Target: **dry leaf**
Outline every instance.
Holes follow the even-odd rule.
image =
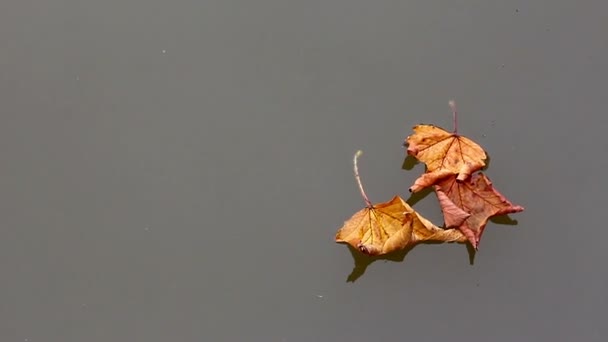
[[[410,192],[416,192],[435,183],[443,178],[456,174],[459,181],[463,181],[474,172],[484,167],[487,156],[482,147],[470,139],[457,134],[457,115],[454,103],[450,100],[450,106],[452,107],[454,115],[454,124],[455,128],[453,133],[448,132],[441,128],[433,125],[418,125],[413,127],[414,134],[407,137],[404,145],[407,145],[407,153],[426,164],[426,172],[416,180],[414,184],[410,187]]]
[[[366,203],[366,207],[353,215],[336,234],[335,241],[347,243],[368,255],[381,255],[409,247],[424,241],[451,242],[465,242],[466,238],[458,229],[443,229],[436,226],[413,210],[401,197],[395,196],[391,201],[372,205],[364,191],[359,178],[357,167],[357,157],[361,155],[361,151],[357,151],[354,160],[355,175],[362,195]],[[462,223],[466,217],[459,222]]]
[[[439,200],[446,223],[447,228],[453,227],[457,228],[465,234],[472,245],[477,249],[484,229],[489,218],[500,215],[519,212],[525,210],[522,206],[514,205],[509,201],[493,187],[491,182],[483,173],[479,172],[471,176],[472,177],[464,182],[457,181],[457,177],[454,175],[438,182],[435,186],[435,190]],[[457,224],[463,218],[463,213],[471,215],[461,224]]]
[[[454,102],[450,102],[454,117],[454,132],[450,133],[439,127],[432,125],[418,125],[414,127],[414,133],[406,138],[407,153],[427,165],[425,172],[410,188],[411,193],[433,185],[443,213],[446,229],[438,227],[423,217],[398,196],[387,202],[372,204],[365,193],[357,170],[357,160],[362,152],[358,151],[354,158],[354,169],[355,177],[366,206],[348,219],[335,235],[335,241],[349,244],[367,255],[381,255],[404,249],[410,248],[420,242],[468,242],[477,250],[485,227],[490,217],[524,211],[523,207],[511,203],[493,187],[491,181],[481,172],[475,173],[486,165],[487,155],[483,148],[469,138],[457,134],[457,113]]]
[[[336,234],[336,242],[345,242],[358,249],[362,252],[369,255],[380,255],[403,249],[424,241],[451,242],[465,242],[466,238],[458,229],[443,229],[436,226],[413,210],[401,197],[395,196],[391,201],[377,204],[363,209],[353,215]]]

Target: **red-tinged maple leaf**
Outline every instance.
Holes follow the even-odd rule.
[[[462,231],[475,249],[477,249],[484,229],[490,217],[506,214],[520,212],[525,209],[521,206],[513,204],[509,201],[493,187],[491,181],[482,173],[480,172],[472,175],[469,179],[462,181],[457,181],[457,176],[455,175],[445,178],[435,184],[435,191],[439,200],[447,228],[455,227]],[[469,214],[462,224],[458,225],[461,221],[463,216]]]

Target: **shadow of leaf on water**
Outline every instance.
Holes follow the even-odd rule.
[[[376,261],[380,260],[398,262],[402,262],[413,246],[405,249],[388,254],[379,256],[369,256],[360,252],[360,251],[353,247],[347,244],[347,246],[353,258],[354,262],[354,267],[351,273],[347,278],[346,282],[354,282],[362,276],[365,272],[368,266]]]
[[[369,265],[379,260],[397,262],[403,262],[408,253],[415,247],[419,245],[428,245],[445,244],[442,242],[422,242],[416,245],[412,246],[405,249],[384,255],[376,256],[369,256],[360,252],[359,250],[347,244],[347,246],[354,260],[354,265],[353,269],[347,278],[346,282],[354,282],[363,276]],[[469,258],[470,265],[473,265],[476,251],[468,242],[466,246]]]
[[[428,187],[416,193],[412,193],[408,199],[406,201],[407,204],[413,207],[414,205],[423,199],[431,193],[435,191],[430,187]]]
[[[412,170],[419,162],[416,158],[410,155],[407,155],[402,164],[402,169],[407,170]]]
[[[489,219],[493,223],[503,225],[509,225],[513,226],[518,225],[518,221],[508,216],[510,215],[499,215],[501,216],[496,216]]]

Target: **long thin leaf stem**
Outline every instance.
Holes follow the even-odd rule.
[[[367,207],[372,207],[372,203],[371,202],[367,196],[363,188],[361,180],[359,175],[357,162],[358,158],[364,153],[360,150],[358,150],[355,154],[353,159],[354,171],[355,178],[357,182],[362,196],[365,202]]]
[[[458,130],[458,126],[457,113],[456,105],[454,100],[450,100],[449,103],[449,105],[453,113],[453,118],[454,134],[457,134]]]

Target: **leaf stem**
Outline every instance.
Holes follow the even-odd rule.
[[[454,100],[450,100],[449,103],[449,105],[453,113],[453,118],[454,134],[457,134],[458,128],[457,112],[456,105]]]
[[[363,188],[360,178],[358,170],[357,159],[364,153],[360,150],[358,150],[355,154],[353,159],[354,171],[355,178],[358,184],[359,189],[367,207],[371,208],[372,207],[372,203],[371,202],[367,196]]]

